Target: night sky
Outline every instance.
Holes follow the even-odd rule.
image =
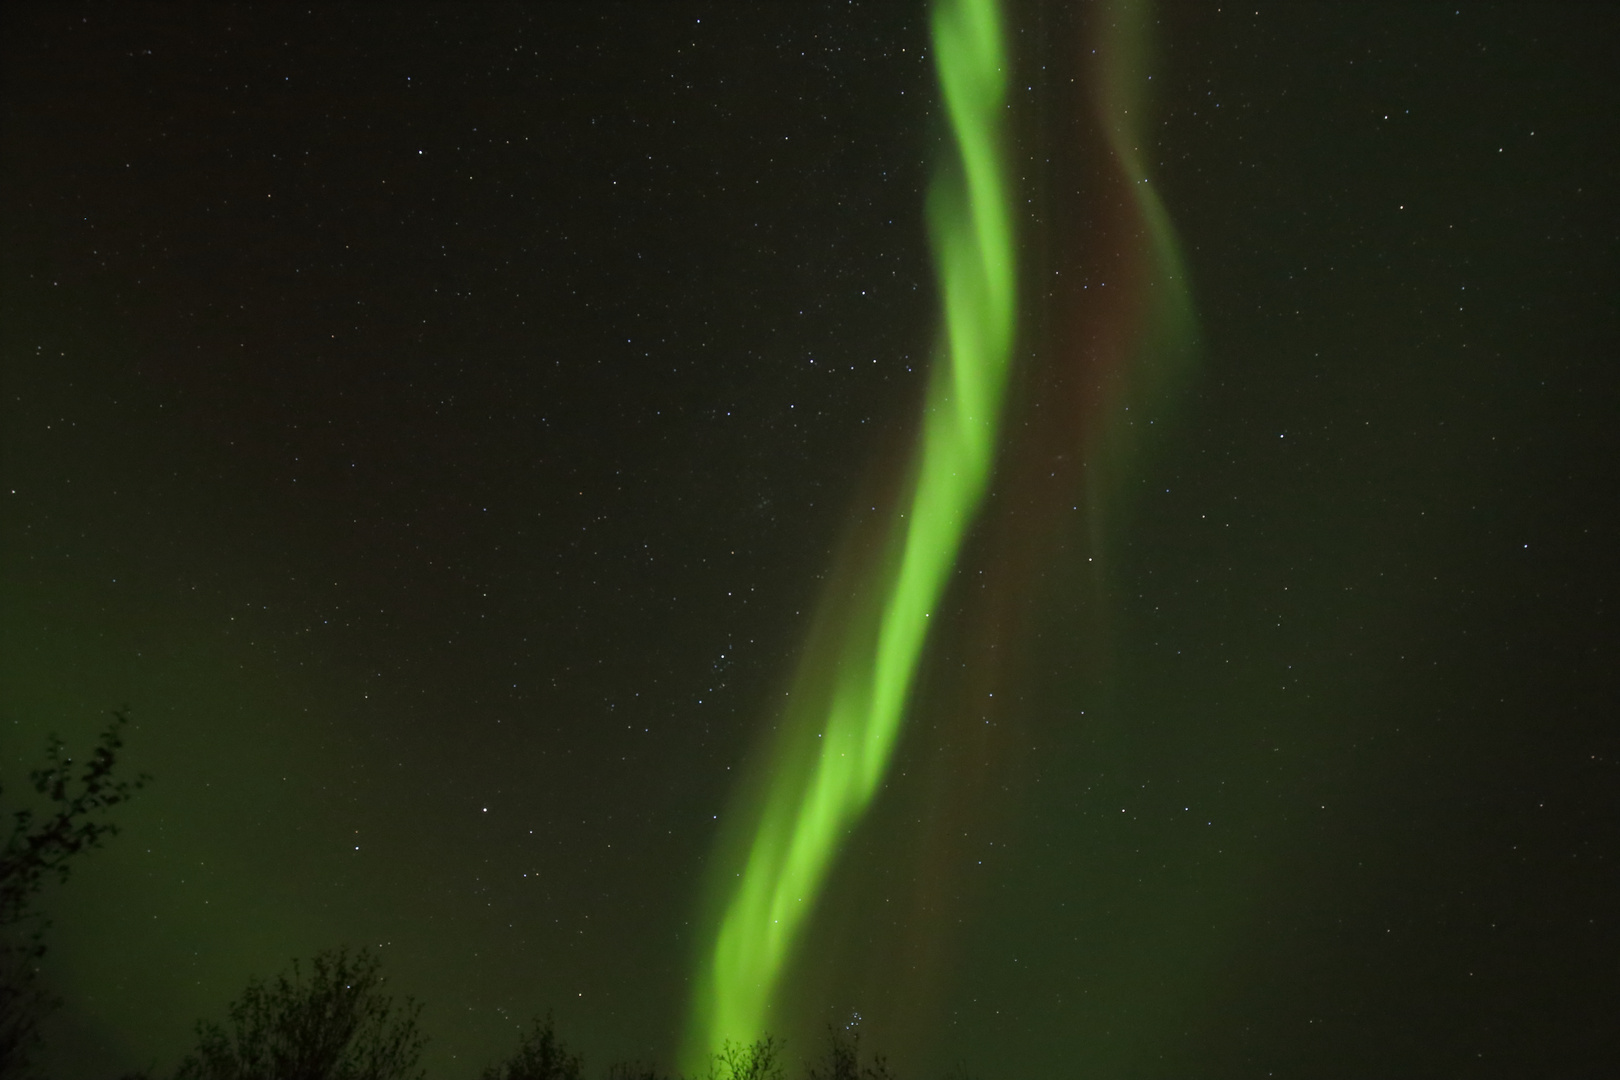
[[[127,764],[156,778],[119,816],[124,831],[53,894],[51,1071],[65,1078],[169,1067],[248,979],[342,941],[381,947],[392,988],[425,1000],[431,1075],[466,1076],[515,1047],[517,1025],[548,1009],[594,1070],[625,1057],[674,1063],[706,934],[701,891],[718,832],[788,682],[851,522],[891,484],[916,428],[939,318],[923,195],[946,146],[924,3],[800,5],[5,6],[0,19],[0,770],[11,793],[52,729],[82,748],[114,707],[131,706]],[[1601,5],[1166,4],[1158,14],[1148,165],[1183,244],[1199,326],[1197,364],[1142,423],[1128,461],[1081,458],[1115,401],[1051,419],[1054,371],[1086,371],[1085,328],[1131,235],[1115,229],[1086,83],[1096,8],[1013,4],[1010,153],[1025,287],[1008,453],[929,642],[893,774],[838,862],[777,1009],[793,1060],[850,1016],[905,1076],[1066,1077],[1607,1075],[1620,1059],[1620,426],[1620,19]],[[1040,408],[1065,445],[1019,434]]]

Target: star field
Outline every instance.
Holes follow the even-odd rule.
[[[0,764],[13,787],[49,729],[85,741],[109,708],[130,705],[129,762],[157,778],[123,817],[124,831],[55,897],[47,975],[65,1003],[51,1030],[59,1075],[102,1075],[172,1060],[248,978],[341,940],[381,947],[394,987],[426,1000],[432,1075],[469,1074],[510,1049],[516,1025],[548,1009],[595,1069],[622,1057],[671,1062],[691,982],[699,883],[735,784],[789,679],[840,538],[912,433],[938,318],[923,199],[943,135],[924,5],[408,6],[399,10],[229,5],[164,10],[91,4],[0,13]],[[941,631],[890,794],[850,843],[795,978],[804,1031],[855,1011],[908,1077],[963,1063],[976,1075],[1580,1075],[1614,1056],[1617,860],[1615,689],[1616,279],[1614,17],[1598,8],[1163,5],[1147,161],[1185,247],[1200,324],[1201,370],[1174,410],[1141,419],[1144,466],[1094,554],[1039,568],[1042,594],[1011,685],[979,725],[1030,748],[992,760],[944,734],[968,647]],[[1092,121],[1060,110],[1079,49],[1020,73],[1015,142],[1029,265],[1110,293],[1092,232],[1059,230],[1096,189],[1053,190],[1050,146],[1076,146]],[[927,805],[978,807],[972,784],[999,791],[947,855],[961,884],[921,922],[902,910]],[[1077,41],[1092,8],[1012,4],[1015,50],[1050,59]],[[928,1001],[903,997],[883,949],[936,926],[942,977]],[[974,609],[970,561],[940,619]]]

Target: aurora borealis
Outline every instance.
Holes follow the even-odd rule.
[[[110,708],[130,706],[129,765],[156,778],[121,818],[125,831],[51,897],[52,1075],[102,1077],[169,1063],[248,978],[340,941],[380,948],[394,988],[424,1000],[430,1077],[473,1075],[547,1009],[596,1074],[622,1058],[688,1069],[716,1039],[773,1031],[795,1067],[829,1025],[851,1025],[905,1077],[1047,1077],[1604,1075],[1615,1057],[1620,938],[1617,522],[1616,17],[1600,6],[1066,4],[922,0],[894,5],[6,6],[0,18],[0,777],[10,798],[51,728],[81,747]]]
[[[863,575],[835,574],[830,588],[853,598],[818,631],[833,640],[809,652],[767,771],[756,781],[762,806],[747,838],[740,872],[717,860],[718,886],[727,894],[711,962],[699,969],[696,1023],[687,1060],[693,1074],[727,1041],[748,1044],[770,1031],[770,1001],[800,930],[812,914],[831,863],[885,778],[897,742],[929,623],[989,482],[1014,331],[1015,292],[1012,217],[1002,144],[1008,66],[999,11],[995,0],[952,0],[933,9],[933,52],[955,152],[928,195],[944,323],[928,387],[915,462],[899,510],[889,512],[892,533]]]

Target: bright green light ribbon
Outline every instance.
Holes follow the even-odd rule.
[[[825,708],[805,717],[778,742],[743,864],[729,877],[713,948],[701,961],[687,1052],[694,1071],[725,1042],[749,1042],[761,1035],[782,973],[841,845],[868,807],[891,762],[930,621],[989,482],[1014,332],[1015,268],[1010,187],[1000,147],[1006,104],[1007,61],[997,0],[938,0],[931,14],[935,64],[957,154],[935,177],[927,203],[944,311],[914,464],[908,504],[896,514],[891,541],[895,555],[855,586],[879,602],[858,606],[838,632],[836,647],[807,659],[818,670],[800,670],[798,686],[815,688]]]

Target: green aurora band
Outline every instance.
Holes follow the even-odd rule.
[[[725,863],[717,932],[700,963],[686,1057],[696,1069],[727,1042],[744,1043],[758,1038],[786,966],[843,841],[867,809],[892,760],[928,627],[989,484],[1012,348],[1016,302],[1012,194],[1001,151],[1008,67],[998,0],[938,0],[931,15],[935,63],[956,152],[931,183],[927,209],[943,304],[942,323],[906,500],[891,526],[886,559],[853,586],[860,595],[828,650],[807,652],[766,770],[756,815],[728,827],[746,829],[736,851],[740,868]]]
[[[1134,329],[1135,343],[1120,372],[1119,404],[1162,420],[1174,409],[1179,392],[1192,379],[1198,358],[1198,325],[1186,262],[1174,224],[1152,183],[1144,153],[1152,47],[1152,0],[1107,0],[1097,5],[1099,63],[1095,70],[1094,92],[1109,151],[1132,197],[1141,245],[1140,283],[1145,301]],[[1090,475],[1093,483],[1113,488],[1112,493],[1093,488],[1094,548],[1102,550],[1103,507],[1142,463],[1141,432],[1132,433],[1116,409],[1090,426],[1101,445],[1090,445],[1086,456],[1097,464]]]

